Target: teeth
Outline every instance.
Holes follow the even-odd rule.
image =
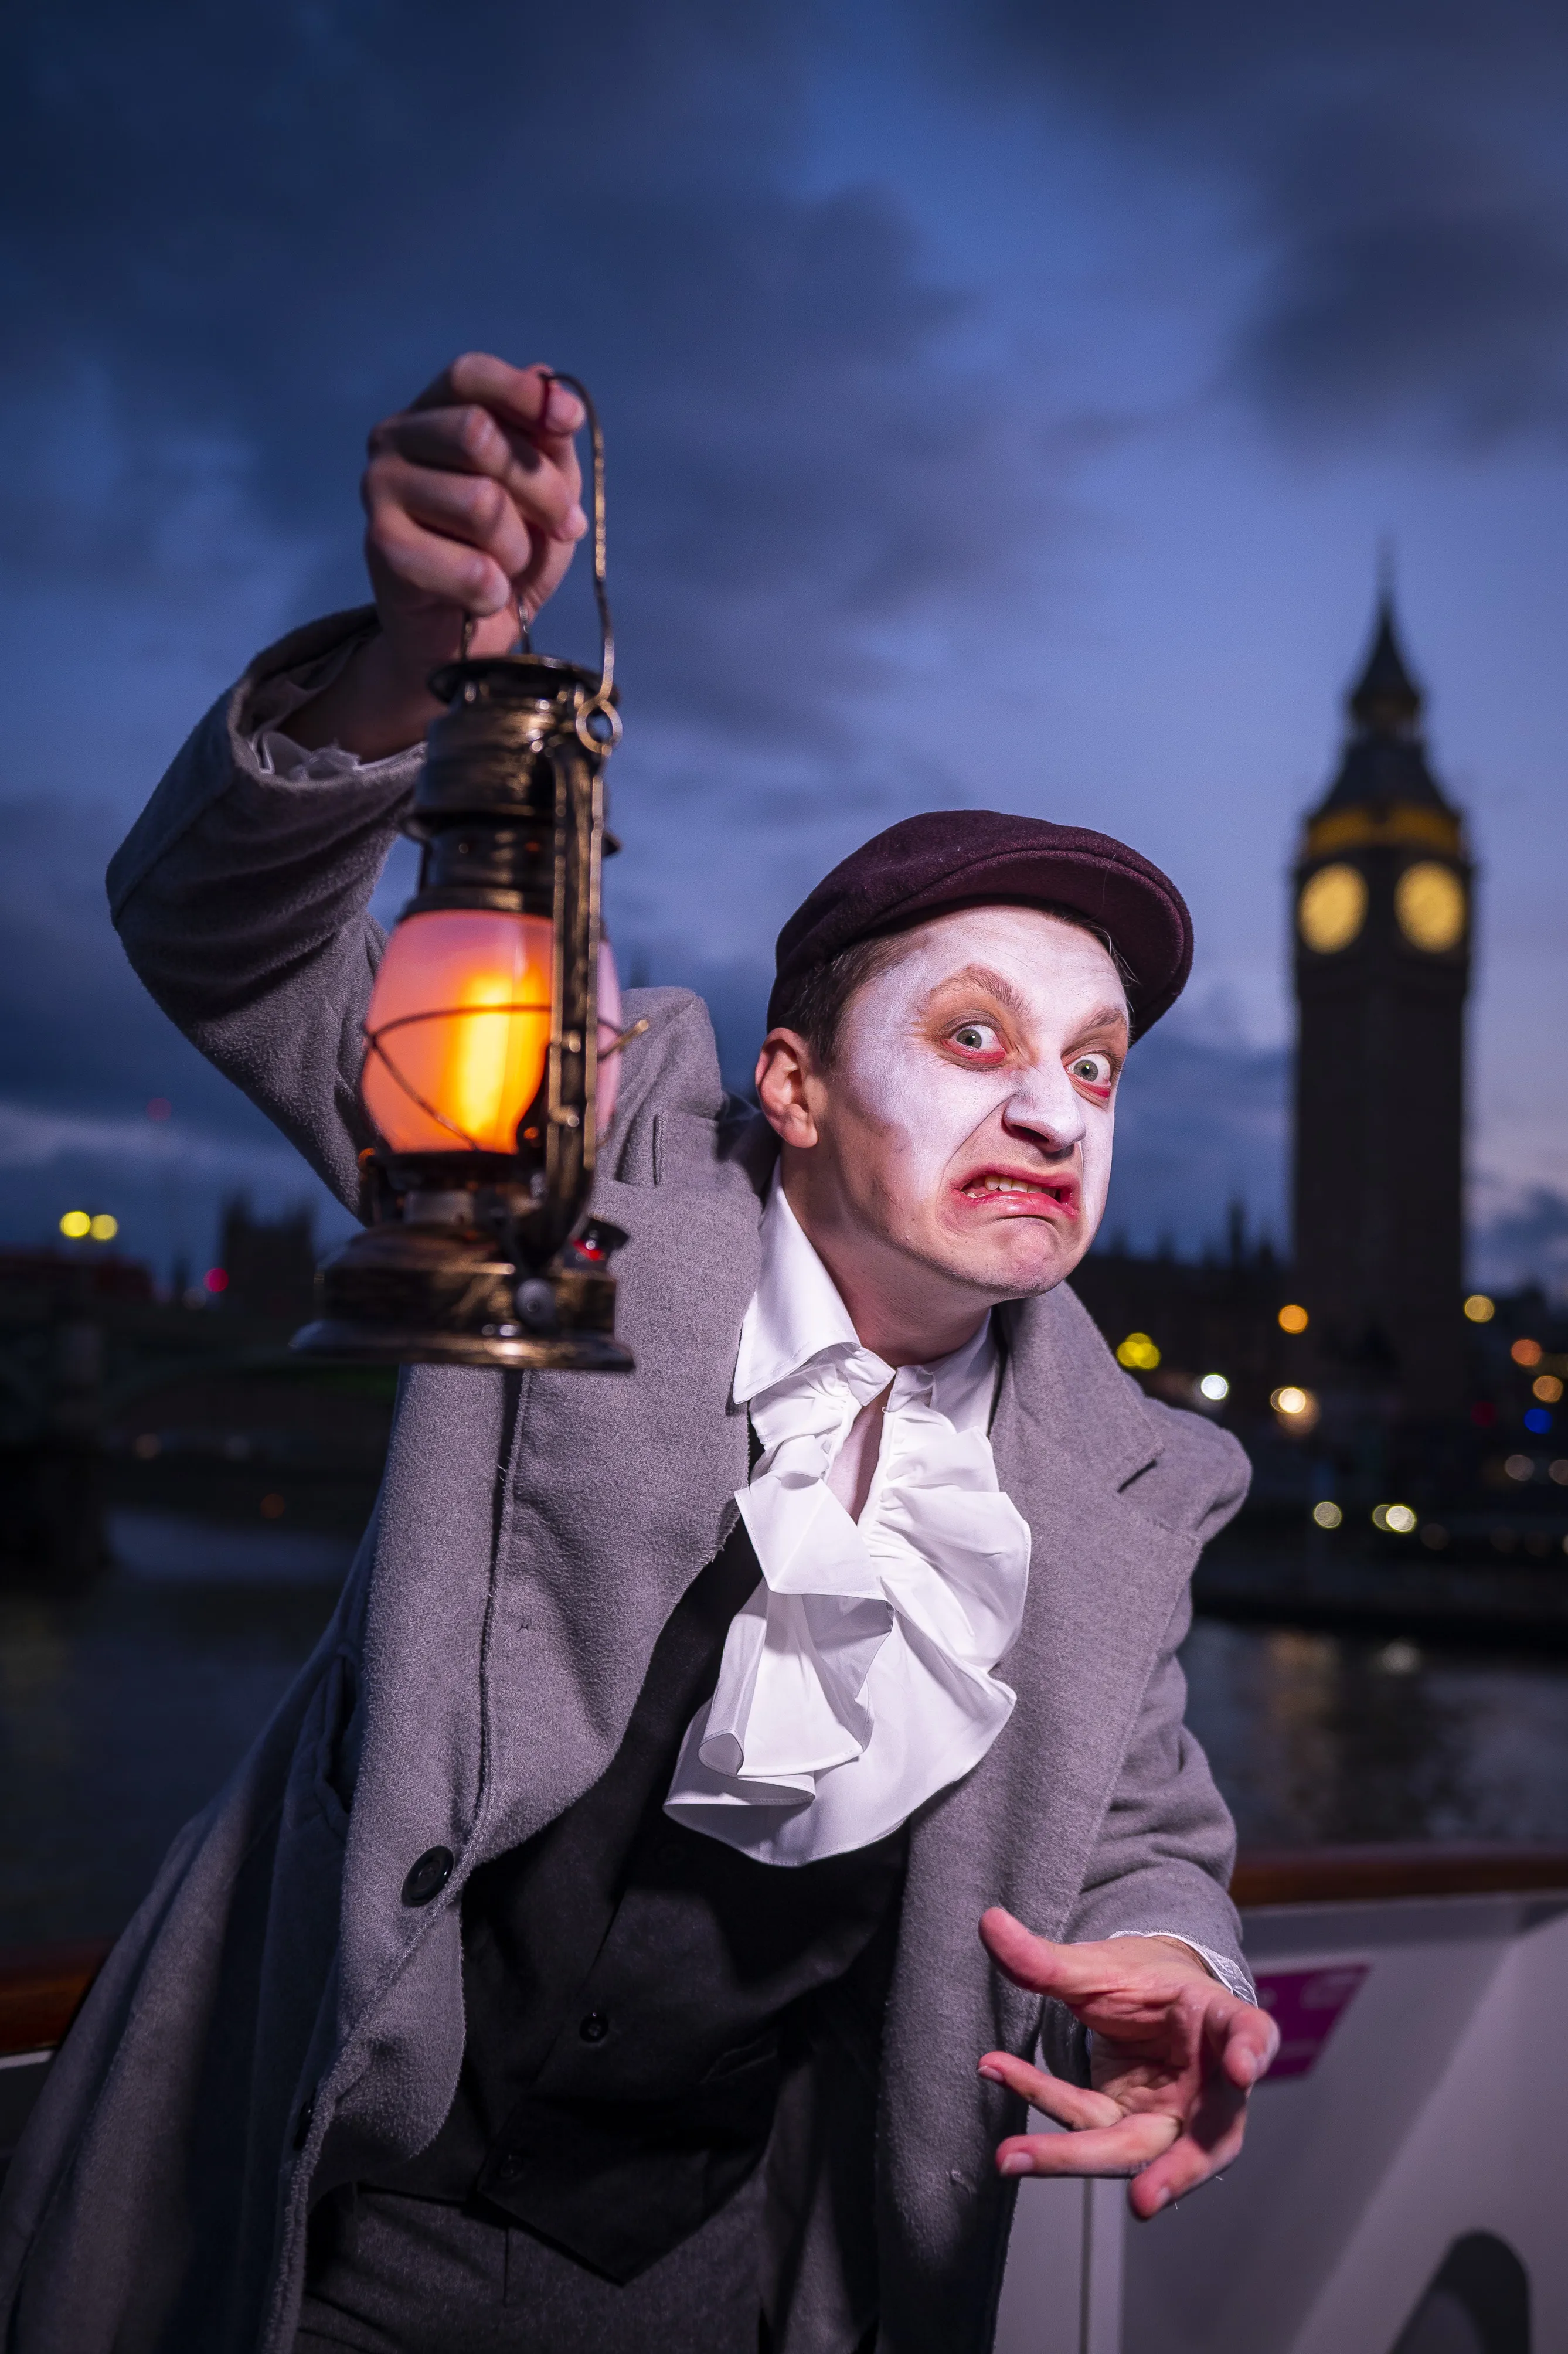
[[[979,1181],[980,1192],[999,1192],[1029,1193],[1039,1189],[1028,1182],[1006,1177],[987,1175]]]

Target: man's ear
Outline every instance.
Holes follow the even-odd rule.
[[[811,1049],[802,1035],[786,1028],[776,1028],[764,1039],[756,1069],[755,1083],[761,1109],[783,1144],[808,1149],[819,1142],[819,1132],[811,1104],[818,1075]]]

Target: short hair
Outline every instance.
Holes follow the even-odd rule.
[[[850,943],[823,963],[810,968],[784,985],[776,1001],[771,1028],[789,1028],[804,1039],[820,1068],[830,1068],[835,1061],[847,1007],[857,991],[897,962],[906,932],[934,919],[927,910],[906,927]],[[1030,902],[1035,911],[1055,918],[1090,935],[1107,951],[1125,992],[1129,992],[1134,976],[1107,932],[1076,909],[1056,904]]]

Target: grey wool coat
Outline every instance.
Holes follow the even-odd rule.
[[[12,2169],[0,2221],[0,2305],[8,2354],[289,2354],[313,2200],[417,2151],[435,2136],[454,2092],[463,2043],[459,1897],[471,1870],[539,1829],[590,1786],[617,1750],[661,1624],[726,1535],[747,1469],[747,1425],[728,1396],[741,1320],[754,1286],[771,1138],[723,1097],[706,1009],[684,991],[652,990],[630,1002],[652,1026],[628,1051],[595,1205],[631,1237],[617,1265],[631,1378],[418,1368],[405,1373],[381,1495],[330,1626],[271,1722],[212,1804],[182,1832],[65,2042]],[[878,2303],[883,2354],[980,2354],[991,2344],[1012,2202],[991,2155],[1022,2110],[975,2069],[990,2046],[1077,2063],[1070,2021],[1001,1979],[977,1942],[977,1917],[995,1902],[1058,1939],[1159,1925],[1239,1956],[1237,1921],[1225,1893],[1234,1830],[1183,1717],[1181,1642],[1199,1547],[1240,1503],[1247,1466],[1231,1437],[1144,1398],[1065,1287],[1005,1311],[1006,1359],[991,1434],[1000,1479],[1033,1531],[1027,1615],[1001,1670],[1019,1695],[1014,1715],[981,1765],[914,1819],[895,1963],[878,2043],[845,2017],[787,2086],[769,2153],[763,2287],[784,2354],[848,2354]],[[351,1204],[366,1124],[356,1098],[363,1016],[382,940],[366,908],[416,771],[418,752],[365,776],[290,782],[262,773],[247,742],[287,676],[308,681],[372,624],[362,613],[314,624],[273,647],[196,729],[111,865],[111,901],[132,960],[158,1002]],[[442,1896],[419,1910],[399,1901],[410,1863],[438,1844],[459,1859]]]

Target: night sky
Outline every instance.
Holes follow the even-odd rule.
[[[779,922],[853,844],[910,810],[971,804],[1018,809],[1119,832],[1169,868],[1193,905],[1200,948],[1188,999],[1132,1059],[1109,1228],[1193,1250],[1220,1233],[1231,1195],[1283,1236],[1288,857],[1300,815],[1330,774],[1387,542],[1409,654],[1428,688],[1433,766],[1469,812],[1482,871],[1470,1102],[1475,1277],[1568,1278],[1564,574],[1568,551],[1568,15],[1509,0],[904,5],[577,6],[86,0],[68,11],[9,11],[1,59],[5,469],[0,475],[0,622],[10,660],[0,782],[0,1238],[42,1240],[66,1207],[114,1210],[136,1255],[211,1254],[218,1197],[243,1183],[268,1207],[319,1191],[256,1114],[180,1042],[130,976],[103,910],[103,864],[187,729],[262,642],[361,593],[355,487],[366,429],[471,345],[580,373],[605,413],[626,739],[610,772],[620,859],[609,902],[623,970],[705,988],[736,1076],[750,1061]],[[547,648],[587,652],[590,608],[577,581],[540,626]]]

